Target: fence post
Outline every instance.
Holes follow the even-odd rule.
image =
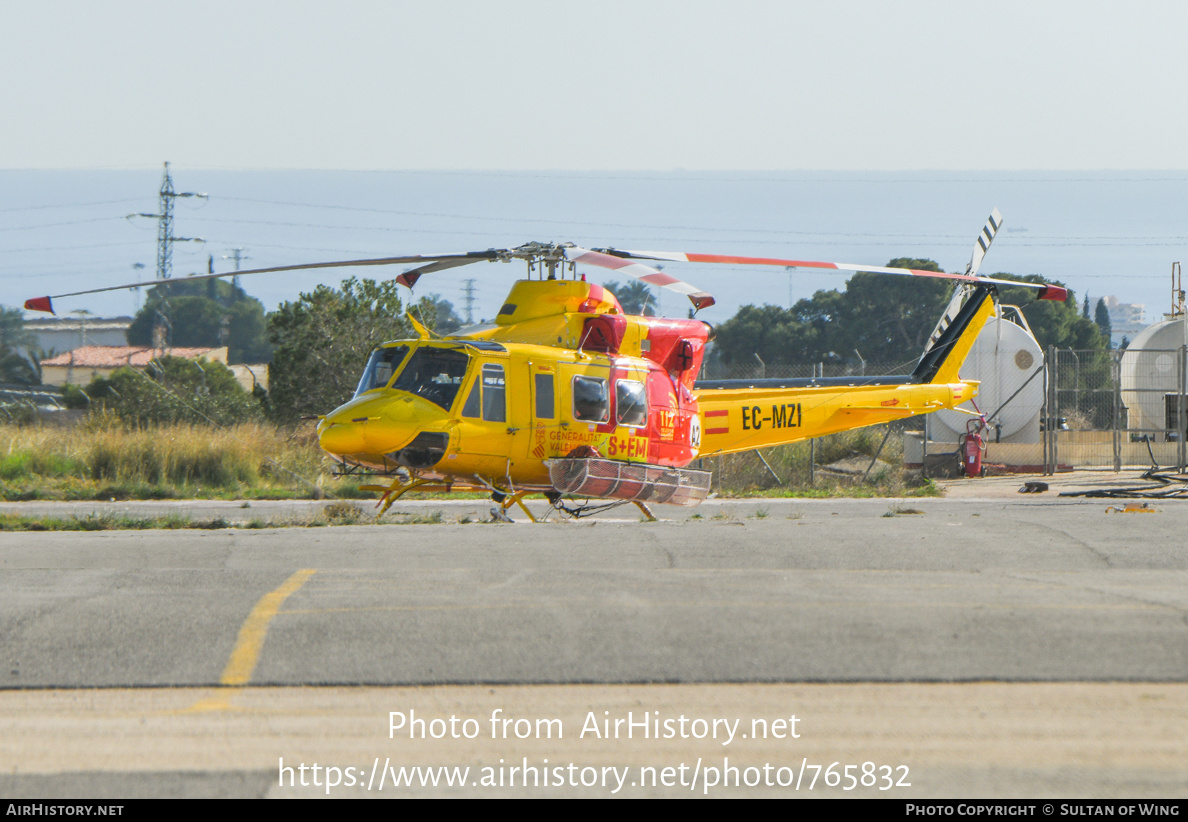
[[[1041,433],[1042,455],[1042,474],[1048,476],[1049,454],[1049,443],[1050,427],[1048,410],[1049,412],[1051,385],[1051,374],[1049,358],[1049,354],[1045,354],[1043,365],[1044,370],[1043,401],[1041,408]]]
[[[921,442],[922,452],[921,473],[921,477],[927,479],[927,468],[928,444],[930,429],[930,421],[931,415],[925,415],[923,421],[923,434]]]
[[[815,469],[816,447],[816,438],[810,439],[810,453],[809,480],[810,486],[815,486]],[[814,368],[814,377],[823,377],[823,363],[818,363]]]
[[[1045,450],[1045,460],[1044,473],[1048,475],[1055,475],[1057,461],[1056,434],[1055,428],[1057,413],[1056,403],[1058,372],[1056,349],[1055,345],[1050,345],[1046,362],[1047,374],[1047,393],[1044,412]]]
[[[1121,360],[1122,352],[1115,350],[1112,355],[1112,364],[1111,375],[1113,382],[1113,472],[1120,472],[1122,465],[1122,424],[1121,413],[1122,409],[1121,392]]]
[[[1177,429],[1178,450],[1177,470],[1182,475],[1188,471],[1188,437],[1186,435],[1186,410],[1185,405],[1188,388],[1188,345],[1182,345],[1179,352],[1179,362],[1177,408]]]

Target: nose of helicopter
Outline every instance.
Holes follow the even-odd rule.
[[[332,454],[339,456],[362,453],[368,450],[364,437],[362,425],[352,422],[333,421],[328,417],[319,424],[318,431],[319,443],[322,449]]]
[[[389,391],[376,396],[364,396],[350,402],[327,415],[318,425],[319,444],[326,451],[337,456],[374,455],[377,459],[398,450],[412,441],[421,430],[444,418],[444,413],[435,406],[409,394]]]

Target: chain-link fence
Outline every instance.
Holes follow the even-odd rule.
[[[1043,432],[1044,468],[1046,473],[1075,468],[1095,468],[1176,467],[1183,472],[1188,464],[1188,422],[1188,345],[1177,349],[1065,350],[1050,348],[1046,356],[1047,377],[1045,403],[1041,425]]]
[[[978,398],[998,407],[978,407],[977,412],[987,415],[987,426],[981,433],[985,444],[983,462],[1000,470],[1051,473],[1076,469],[1122,470],[1173,466],[1182,472],[1188,470],[1188,347],[1158,349],[1142,346],[1119,350],[1079,350],[1048,348],[1041,369],[1020,367],[1016,384],[1008,380]],[[904,453],[905,466],[920,466],[930,476],[952,475],[961,471],[964,418],[945,412],[925,417],[926,431],[908,425]],[[768,376],[816,376],[823,372],[829,376],[858,375],[858,369],[820,364],[793,368],[767,369]],[[763,373],[757,365],[718,366],[722,378],[757,378]],[[865,374],[910,373],[911,365],[868,365]],[[1008,417],[1016,418],[1008,427],[1001,424]],[[1018,418],[1021,411],[1029,422]]]
[[[717,361],[706,362],[700,371],[699,380],[709,380],[783,378],[843,377],[852,376],[860,379],[868,375],[909,374],[916,367],[917,359],[892,364],[870,363],[855,365],[843,363],[767,364],[756,358],[754,362],[724,363]]]

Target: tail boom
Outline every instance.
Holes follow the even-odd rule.
[[[700,455],[725,454],[790,443],[856,428],[880,424],[956,406],[976,396],[978,383],[971,381],[946,384],[864,384],[848,386],[724,388],[700,388],[695,391],[700,406],[703,431]]]
[[[979,382],[960,379],[959,370],[985,324],[994,313],[994,286],[982,284],[975,287],[952,321],[926,351],[912,374],[869,377],[702,381],[694,385],[700,411],[703,435],[700,452],[703,456],[738,452],[788,443],[955,407],[977,396]]]

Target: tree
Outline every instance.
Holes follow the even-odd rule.
[[[453,304],[443,298],[439,294],[433,293],[419,301],[414,313],[419,321],[435,332],[444,336],[454,333],[463,325],[462,319],[456,314]]]
[[[36,357],[30,354],[30,350],[37,344],[37,337],[25,328],[22,310],[0,306],[0,382],[30,385],[37,385],[41,383],[41,369]]]
[[[837,305],[837,318],[829,327],[828,341],[829,351],[846,360],[855,359],[854,349],[861,351],[863,358],[871,362],[911,364],[918,359],[952,295],[953,283],[942,279],[892,276],[859,272],[849,279],[840,300],[830,300]],[[940,272],[940,267],[931,259],[897,258],[889,261],[888,266]]]
[[[718,328],[714,349],[723,363],[751,363],[757,352],[767,364],[857,361],[857,350],[864,360],[897,370],[908,368],[919,357],[953,293],[953,283],[939,278],[903,277],[858,272],[848,281],[844,291],[819,291],[810,299],[799,300],[789,312],[777,306],[746,306]],[[1065,303],[1035,300],[1035,290],[1001,286],[1002,302],[1020,306],[1041,346],[1082,349],[1104,349],[1108,344],[1093,321],[1080,316],[1072,291]],[[936,263],[927,259],[899,258],[889,261],[888,267],[940,271]],[[992,277],[1042,283],[1044,278],[1034,275],[1019,277],[999,272]]]
[[[338,290],[321,284],[313,292],[301,294],[298,300],[285,303],[268,316],[268,339],[276,347],[270,367],[269,409],[272,416],[279,421],[292,421],[304,415],[325,414],[351,398],[372,348],[386,341],[417,336],[405,317],[395,281],[380,282],[352,277],[344,281]],[[417,312],[430,327],[436,320],[437,303],[427,296],[416,305]]]
[[[170,356],[163,356],[152,361],[149,367],[143,371],[124,366],[105,378],[97,377],[86,387],[86,394],[93,404],[98,404],[112,412],[128,425],[140,427],[157,424],[178,423],[229,425],[259,417],[261,413],[260,402],[239,385],[233,373],[220,362],[196,361]]]
[[[1095,307],[1095,321],[1102,334],[1106,341],[1107,347],[1109,347],[1112,333],[1109,311],[1104,298],[1100,298]]]
[[[135,317],[127,333],[129,345],[154,346],[154,328],[159,325],[167,327],[167,344],[177,347],[228,347],[228,363],[267,362],[272,351],[265,338],[266,326],[263,305],[230,282],[219,280],[188,282],[183,278],[154,286],[149,290],[145,304]]]
[[[1098,327],[1093,321],[1082,316],[1074,292],[1069,290],[1067,299],[1063,302],[1037,300],[1034,290],[1003,286],[1000,291],[1000,298],[1003,304],[1020,306],[1037,341],[1046,353],[1048,347],[1080,349],[1104,349],[1108,347],[1108,338],[1103,338]],[[989,276],[997,278],[1039,283],[1051,282],[1038,275],[1018,276],[1000,272]]]
[[[756,352],[769,364],[857,361],[856,349],[866,361],[888,363],[909,363],[918,358],[950,298],[952,285],[944,280],[858,273],[846,284],[845,291],[823,290],[785,310],[777,306],[746,306],[718,328],[714,346],[724,363],[752,362]],[[888,266],[939,271],[939,266],[929,259],[899,258],[890,261]]]
[[[735,316],[718,327],[713,344],[718,360],[729,365],[735,364],[758,365],[754,357],[757,352],[766,365],[785,365],[817,361],[820,348],[818,329],[811,323],[798,321],[790,312],[779,306],[767,304],[761,307],[750,305],[742,307]]]
[[[603,286],[615,296],[626,314],[644,316],[656,316],[656,300],[649,286],[644,282],[636,280],[624,284],[616,281],[609,281]]]

